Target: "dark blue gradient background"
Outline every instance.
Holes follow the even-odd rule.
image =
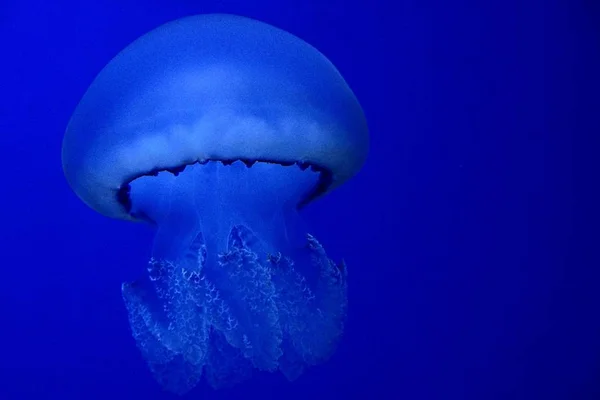
[[[169,20],[198,12],[231,12],[257,18],[286,29],[316,46],[338,66],[364,106],[371,127],[372,149],[367,165],[355,179],[305,211],[316,235],[332,254],[346,258],[350,273],[350,312],[345,337],[332,361],[311,370],[293,385],[276,375],[257,374],[253,380],[220,393],[201,387],[188,398],[227,399],[600,399],[600,342],[597,171],[599,120],[598,114],[600,34],[598,1],[366,1],[318,0],[272,1],[104,1],[89,2],[0,0],[0,157],[3,166],[0,194],[0,400],[57,399],[170,399],[152,379],[130,335],[120,291],[120,283],[143,274],[153,233],[144,226],[109,220],[91,211],[74,196],[62,175],[60,153],[63,132],[72,111],[94,77],[110,58],[141,34]]]

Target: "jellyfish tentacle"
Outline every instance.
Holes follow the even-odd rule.
[[[302,232],[304,244],[296,242],[299,234],[296,210],[286,209],[261,226],[261,219],[244,206],[258,200],[238,204],[249,195],[262,194],[266,200],[273,192],[268,184],[264,191],[222,194],[218,202],[206,196],[206,190],[220,190],[204,183],[198,192],[185,192],[185,196],[197,196],[193,202],[185,198],[187,211],[192,212],[195,206],[204,211],[187,220],[182,209],[173,214],[165,208],[157,208],[157,215],[166,216],[158,241],[172,240],[170,244],[156,246],[155,257],[149,261],[146,285],[125,285],[123,294],[129,314],[133,335],[157,381],[167,390],[177,393],[184,393],[196,385],[202,375],[214,388],[227,386],[246,378],[252,368],[268,371],[280,370],[289,381],[298,378],[306,367],[325,361],[335,348],[344,326],[347,304],[347,270],[344,263],[335,264],[314,236]],[[220,166],[204,171],[202,166],[196,166],[187,171],[186,181],[169,181],[176,185],[187,185],[189,180],[212,177],[227,173],[226,167]],[[233,174],[242,181],[258,173],[237,168]],[[273,176],[295,176],[296,171],[287,169],[282,172],[270,166]],[[268,217],[267,208],[261,206],[258,210]],[[225,222],[214,219],[214,214],[224,218]],[[176,223],[184,221],[186,230]],[[238,207],[230,211],[224,205]],[[276,195],[273,203],[279,204]],[[167,183],[166,178],[157,182]]]
[[[149,304],[144,298],[144,294],[139,286],[139,282],[122,283],[122,294],[127,311],[132,334],[136,343],[144,358],[151,364],[156,364],[165,363],[173,359],[176,353],[168,348],[162,341],[164,329],[151,312]]]
[[[198,308],[190,294],[195,281],[201,271],[201,266],[191,272],[171,261],[151,258],[147,268],[148,276],[146,289],[141,281],[134,284],[123,283],[122,292],[128,313],[132,333],[156,380],[166,389],[174,393],[183,394],[195,387],[201,378],[208,351],[209,339],[209,326],[203,308]],[[197,255],[191,259],[202,260],[199,256],[203,249],[201,236],[197,236],[184,253],[183,261],[189,261],[191,255]]]
[[[217,330],[213,330],[211,336],[210,347],[205,374],[209,385],[216,389],[232,386],[249,378],[252,372],[252,365],[251,361],[244,357],[241,350],[230,345],[223,333]]]
[[[260,255],[260,242],[250,230],[242,225],[234,225],[229,232],[227,251],[218,255],[218,266],[223,274],[215,275],[216,285],[205,273],[206,250],[199,232],[179,260],[185,264],[180,266],[170,261],[151,259],[148,268],[148,283],[159,307],[152,307],[153,301],[141,285],[123,284],[123,295],[128,311],[133,335],[157,381],[165,388],[176,393],[185,393],[195,386],[204,372],[208,383],[215,388],[228,386],[249,377],[251,368],[272,371],[279,369],[288,380],[299,378],[306,367],[326,360],[331,354],[342,332],[346,315],[347,299],[347,269],[344,263],[336,264],[329,258],[322,245],[312,235],[307,235],[306,245],[294,260],[282,253]],[[312,284],[298,271],[311,267],[319,272],[316,282]],[[310,265],[296,265],[296,260]]]
[[[323,361],[329,358],[343,332],[347,311],[347,268],[344,261],[337,264],[329,258],[324,248],[313,235],[307,235],[307,241],[313,266],[319,270],[319,275],[315,291],[315,311],[312,319],[315,331],[327,332],[327,335],[315,335],[315,350],[312,355],[310,363],[315,364]]]
[[[208,346],[208,327],[202,310],[198,308],[189,293],[190,289],[190,281],[186,279],[182,269],[170,261],[150,259],[148,271],[152,274],[159,277],[151,281],[154,285],[156,295],[160,299],[167,325],[166,329],[171,334],[167,336],[171,341],[164,343],[176,352],[183,355],[195,364],[203,364]]]
[[[229,283],[233,289],[231,306],[235,311],[236,318],[244,329],[241,339],[241,348],[244,355],[252,361],[256,368],[263,370],[272,371],[276,370],[281,352],[280,346],[282,334],[278,319],[278,312],[275,300],[276,291],[271,278],[270,271],[266,265],[260,263],[258,255],[248,246],[259,241],[248,228],[236,225],[231,228],[228,241],[229,245],[227,252],[219,255],[219,265],[227,275]]]
[[[168,344],[177,341],[173,338],[178,333],[167,329],[157,314],[156,310],[152,310],[147,299],[147,292],[141,287],[139,282],[133,283],[123,283],[122,288],[122,293],[128,314],[131,330],[137,346],[145,359],[152,374],[158,383],[165,389],[177,394],[184,394],[197,385],[202,376],[203,362],[194,357],[178,353]]]
[[[304,251],[308,251],[310,267],[318,269],[319,275],[314,289],[297,270],[292,259],[279,255],[269,257],[268,259],[274,274],[278,291],[278,306],[280,318],[284,333],[284,373],[291,380],[303,371],[298,364],[314,365],[329,358],[342,332],[346,316],[347,301],[346,268],[337,266],[327,255],[320,243],[311,235],[307,235],[307,245]]]

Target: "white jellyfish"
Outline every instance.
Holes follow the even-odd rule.
[[[159,27],[131,43],[99,73],[79,103],[66,129],[61,157],[66,178],[77,195],[93,209],[109,217],[148,222],[157,229],[147,275],[135,282],[123,284],[122,292],[134,338],[156,379],[165,389],[182,394],[194,387],[203,375],[214,388],[229,385],[247,377],[252,368],[280,372],[294,380],[306,366],[327,360],[342,332],[347,305],[345,264],[331,262],[320,243],[307,232],[299,217],[300,208],[350,179],[364,165],[369,145],[368,128],[360,105],[339,72],[322,54],[299,38],[265,23],[233,15],[213,14],[182,18]]]

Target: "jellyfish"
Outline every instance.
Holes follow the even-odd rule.
[[[320,52],[296,36],[268,24],[242,16],[219,14],[190,16],[164,24],[133,41],[101,70],[80,100],[68,124],[62,145],[62,163],[66,179],[77,196],[95,211],[112,218],[146,223],[156,230],[146,269],[136,281],[123,283],[121,290],[132,336],[153,377],[167,391],[184,395],[203,379],[214,388],[230,386],[250,377],[253,370],[279,372],[292,381],[300,376],[307,367],[324,362],[332,355],[342,334],[347,313],[347,269],[344,262],[334,262],[300,217],[303,208],[355,176],[366,160],[369,143],[367,123],[359,102],[335,66]]]

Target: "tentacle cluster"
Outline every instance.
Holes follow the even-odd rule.
[[[306,367],[325,361],[332,353],[343,330],[347,305],[347,272],[345,264],[336,264],[330,260],[321,244],[312,236],[308,234],[304,253],[293,259],[283,254],[258,254],[257,240],[246,226],[237,225],[230,232],[227,251],[218,256],[219,273],[209,279],[205,271],[206,253],[202,234],[198,234],[182,260],[176,262],[152,259],[148,264],[148,283],[123,284],[122,291],[133,336],[153,375],[166,390],[180,394],[186,393],[198,384],[203,375],[209,384],[215,388],[233,385],[249,377],[253,368],[265,371],[280,371],[290,380],[296,379]],[[317,281],[311,284],[299,272],[294,260],[304,260],[319,271]]]

